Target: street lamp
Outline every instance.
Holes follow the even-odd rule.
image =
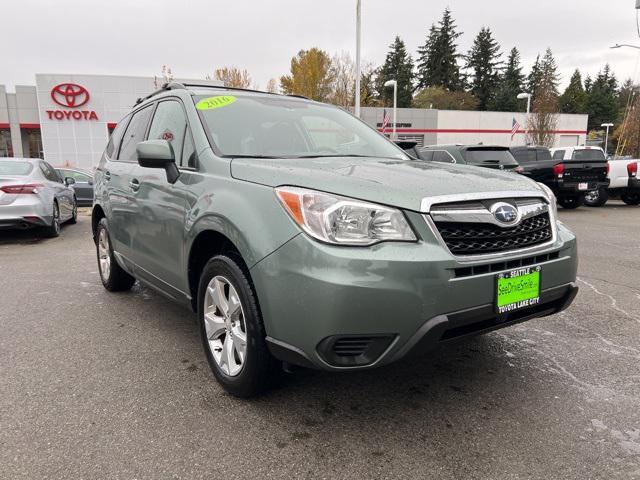
[[[361,0],[357,0],[356,25],[356,69],[355,76],[356,74],[355,95],[355,116],[360,118],[360,113],[361,93],[360,89],[361,77],[361,6]]]
[[[527,92],[523,92],[517,95],[517,99],[521,100],[526,98],[527,100],[527,104],[526,115],[527,123],[525,129],[525,134],[527,138],[529,133],[528,129],[529,123],[529,117],[531,100],[532,94]],[[528,144],[528,137],[524,142]]]
[[[606,159],[607,157],[608,142],[609,128],[614,126],[614,124],[612,123],[604,123],[600,126],[602,127],[606,127],[605,144],[604,152],[605,156]]]
[[[384,87],[394,87],[393,102],[393,120],[392,141],[397,139],[396,131],[397,117],[397,80],[390,80],[384,83]]]

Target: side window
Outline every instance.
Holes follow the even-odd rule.
[[[563,160],[564,156],[564,150],[558,150],[554,152],[553,156],[553,160]]]
[[[115,128],[110,136],[109,141],[107,145],[105,153],[110,158],[114,158],[116,154],[126,126],[129,120],[129,116],[127,116],[119,122]]]
[[[455,159],[452,156],[449,152],[441,150],[436,150],[438,151],[434,151],[433,157],[433,161],[444,163],[456,163]]]
[[[546,161],[551,160],[550,150],[546,149],[537,149],[537,160],[540,161]]]
[[[118,157],[119,160],[132,162],[136,161],[136,150],[137,144],[143,141],[147,125],[152,112],[151,106],[148,106],[134,113],[128,126],[124,134]]]
[[[91,176],[80,172],[69,170],[58,169],[58,172],[63,179],[67,177],[73,178],[76,182],[80,182],[87,183],[91,180]]]
[[[180,102],[172,100],[168,100],[159,103],[154,115],[149,132],[148,139],[160,139],[167,140],[173,149],[177,166],[186,166],[188,157],[183,160],[183,146],[187,129],[187,122],[183,108]]]
[[[40,167],[46,179],[51,181],[53,182],[62,183],[62,179],[61,178],[55,170],[49,164],[45,162],[41,162]]]
[[[418,153],[419,158],[426,161],[432,161],[433,159],[433,151],[431,150],[423,150],[421,151],[417,151]]]

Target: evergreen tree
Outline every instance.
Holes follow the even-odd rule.
[[[413,62],[411,57],[407,52],[404,42],[397,35],[389,50],[385,62],[379,71],[376,80],[376,88],[384,106],[391,106],[393,101],[393,89],[384,87],[384,83],[390,80],[397,80],[397,106],[400,108],[407,108],[411,106],[413,89]]]
[[[560,94],[558,90],[559,80],[558,67],[554,57],[550,48],[547,48],[545,54],[540,63],[540,82],[537,87],[540,91],[541,88],[547,95],[551,95],[556,97]]]
[[[618,115],[618,83],[608,64],[598,73],[590,88],[587,99],[587,106],[586,110],[589,115],[589,129],[599,129],[602,123],[616,123]]]
[[[500,57],[500,47],[497,42],[493,37],[490,29],[486,27],[482,27],[475,39],[473,44],[467,56],[466,68],[470,70],[470,92],[478,99],[478,103],[479,110],[487,110],[488,106],[495,96],[499,80],[499,69],[501,64]]]
[[[581,75],[579,69],[576,69],[572,76],[569,84],[562,95],[560,97],[559,102],[560,112],[565,113],[576,114],[585,112],[587,96],[583,87]]]
[[[541,71],[541,64],[540,55],[538,54],[530,72],[527,78],[526,84],[528,92],[535,96],[535,92],[539,90],[541,79],[542,72]]]
[[[492,102],[490,102],[489,109],[497,111],[518,111],[521,107],[520,102],[517,98],[517,95],[525,90],[525,78],[520,61],[520,52],[514,47],[509,54],[504,72],[500,75],[496,95]]]
[[[459,90],[464,88],[464,81],[461,77],[457,61],[460,56],[457,50],[456,40],[463,34],[456,30],[455,22],[451,15],[451,11],[447,8],[444,12],[438,26],[432,25],[424,45],[418,49],[418,81],[417,88],[440,87],[449,90]]]
[[[637,97],[639,93],[639,89],[637,85],[634,85],[632,78],[628,78],[622,85],[618,93],[618,104],[621,111],[626,110],[630,106],[632,106]]]

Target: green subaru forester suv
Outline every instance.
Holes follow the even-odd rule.
[[[475,167],[414,160],[373,129],[342,109],[301,98],[243,90],[171,83],[140,101],[115,129],[96,171],[92,224],[101,279],[107,291],[128,290],[136,280],[197,311],[204,349],[214,376],[232,395],[253,396],[269,386],[283,369],[292,365],[336,371],[358,370],[381,366],[449,342],[558,312],[570,305],[576,294],[577,249],[575,236],[557,219],[555,198],[547,188],[519,175]]]

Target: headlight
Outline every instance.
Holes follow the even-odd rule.
[[[548,198],[550,205],[550,207],[553,213],[555,218],[557,218],[557,202],[556,197],[552,190],[546,185],[541,183],[537,183],[543,190],[546,194]]]
[[[383,241],[416,241],[415,235],[401,211],[388,207],[330,194],[294,187],[277,187],[275,191],[279,199],[292,218],[306,233],[319,240],[334,244],[367,246]]]

